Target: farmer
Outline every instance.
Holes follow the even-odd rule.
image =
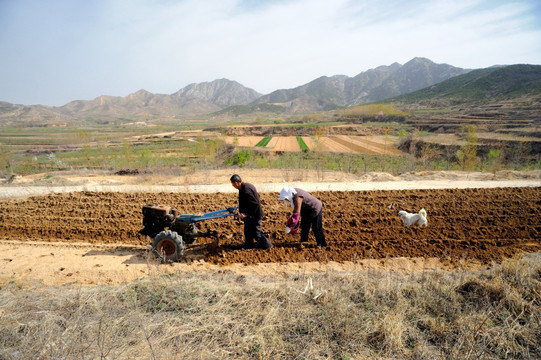
[[[256,240],[259,247],[263,249],[273,248],[272,244],[268,239],[261,231],[261,222],[264,214],[262,208],[259,195],[254,185],[242,181],[241,177],[235,173],[230,179],[232,186],[238,190],[239,190],[239,217],[244,223],[245,248],[254,248],[254,239]]]
[[[326,247],[327,245],[322,225],[322,202],[311,194],[301,189],[287,186],[281,190],[278,200],[280,201],[284,201],[294,209],[288,221],[288,228],[296,228],[299,221],[301,221],[300,226],[301,230],[300,241],[304,242],[308,241],[308,237],[310,228],[311,227],[315,237],[317,245],[321,247]]]

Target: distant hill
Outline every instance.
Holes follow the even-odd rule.
[[[254,90],[247,88],[236,82],[225,79],[215,80],[215,81],[196,84],[191,84],[171,95],[155,94],[142,90],[124,97],[101,96],[91,101],[74,101],[56,109],[63,114],[78,118],[97,117],[123,117],[127,118],[140,117],[144,118],[161,117],[173,117],[177,115],[185,115],[190,116],[214,112],[229,106],[247,104],[262,96]]]
[[[445,102],[454,104],[479,102],[489,100],[502,100],[530,94],[537,95],[541,95],[541,65],[523,65],[519,64],[500,67],[495,67],[475,70],[414,92],[413,92],[385,100],[391,102],[416,103]]]

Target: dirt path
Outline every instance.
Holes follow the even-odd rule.
[[[410,273],[429,270],[444,269],[452,269],[435,258],[405,258],[365,259],[354,262],[339,262],[266,263],[251,265],[240,264],[218,265],[203,261],[207,254],[200,245],[188,248],[184,260],[178,263],[162,264],[150,253],[148,246],[133,246],[79,243],[22,241],[0,240],[0,286],[7,282],[23,283],[36,281],[48,285],[76,284],[81,285],[115,285],[129,282],[155,274],[164,274],[190,272],[206,272],[227,271],[242,275],[256,274],[263,275],[299,274],[331,271],[352,273],[359,270],[388,268],[398,272]],[[477,267],[477,263],[464,264],[465,268]]]
[[[80,191],[14,198],[1,201],[0,220],[0,282],[35,279],[51,284],[74,283],[85,284],[121,283],[156,272],[227,270],[231,271],[269,273],[323,271],[345,271],[386,266],[398,271],[419,271],[428,269],[478,266],[526,252],[541,251],[540,235],[541,186],[536,179],[525,187],[457,188],[458,181],[451,182],[452,189],[344,191],[319,190],[316,183],[302,184],[325,203],[324,224],[330,246],[325,249],[315,248],[313,240],[305,244],[298,243],[298,239],[284,233],[284,222],[290,210],[276,200],[277,194],[273,191],[260,193],[267,217],[262,226],[276,247],[267,251],[242,249],[242,225],[230,218],[205,222],[203,226],[219,231],[220,245],[216,251],[208,252],[203,238],[188,249],[184,261],[174,264],[160,265],[148,253],[148,240],[137,233],[141,227],[141,206],[148,203],[168,204],[176,207],[182,213],[202,213],[220,209],[236,204],[236,193],[232,191],[196,193],[181,190],[156,192],[120,192]],[[428,210],[428,228],[404,227],[397,216],[398,210],[416,211],[422,207]]]

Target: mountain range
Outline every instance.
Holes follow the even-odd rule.
[[[437,84],[443,85],[454,79],[455,83],[450,88],[465,86],[458,80],[470,73],[477,74],[479,83],[484,77],[494,73],[494,68],[474,70],[460,68],[445,64],[437,64],[426,58],[415,58],[402,65],[397,63],[387,66],[380,66],[350,77],[344,75],[322,76],[308,83],[292,89],[282,89],[263,95],[232,80],[222,79],[189,85],[172,94],[154,94],[144,90],[140,90],[125,97],[107,96],[100,96],[92,100],[76,100],[59,107],[36,105],[29,106],[0,102],[0,123],[5,124],[25,123],[30,124],[57,124],[86,121],[97,122],[117,122],[180,119],[222,114],[236,115],[242,112],[266,111],[293,114],[321,111],[376,102],[425,89],[429,89]],[[530,74],[531,86],[536,86],[536,77]],[[515,81],[515,86],[520,86],[519,81]],[[462,82],[471,83],[470,79]]]

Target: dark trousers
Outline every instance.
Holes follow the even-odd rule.
[[[310,228],[312,228],[316,241],[317,245],[322,246],[327,246],[327,245],[322,225],[322,210],[317,216],[313,217],[306,215],[301,214],[301,228],[300,241],[304,242],[308,241],[308,237]]]
[[[273,246],[266,236],[262,233],[261,228],[261,219],[254,219],[256,220],[249,219],[245,219],[244,222],[245,247],[254,247],[254,238],[260,247],[264,249],[272,248]]]

